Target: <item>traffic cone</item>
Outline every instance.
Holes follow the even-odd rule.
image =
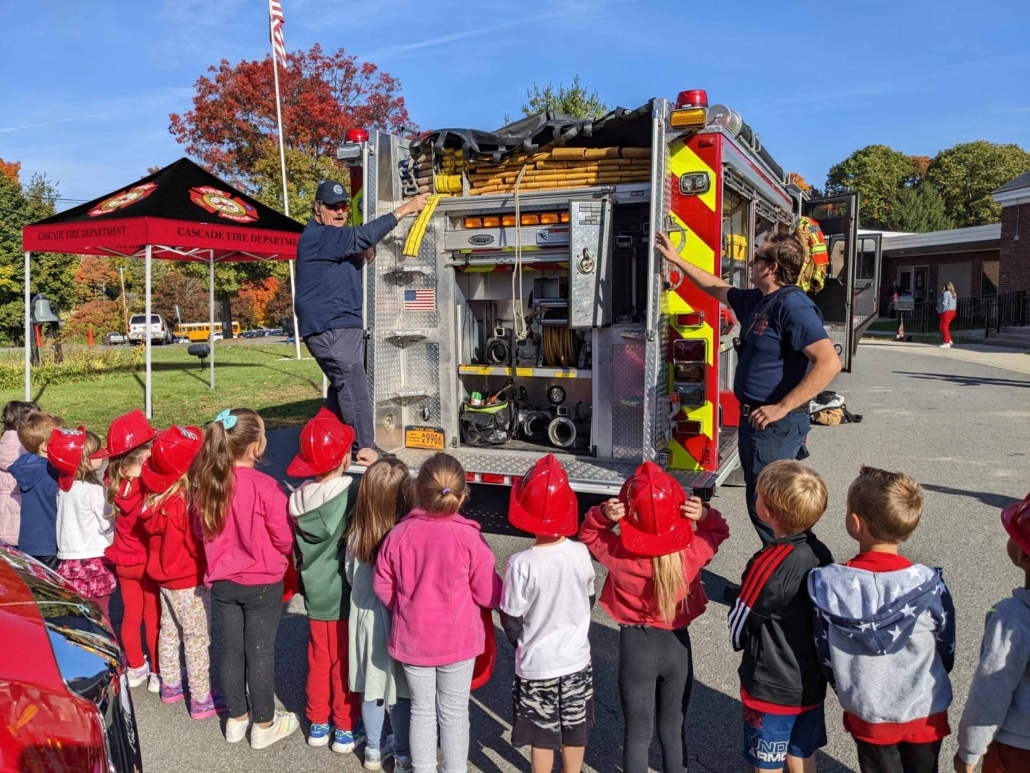
[[[87,338],[89,347],[94,347],[95,345],[93,329],[91,325],[88,330],[88,334]]]

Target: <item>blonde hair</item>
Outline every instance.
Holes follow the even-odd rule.
[[[769,464],[760,474],[756,484],[765,506],[776,519],[781,527],[793,535],[813,528],[826,510],[828,497],[827,488],[821,476],[813,470],[795,461],[781,460]]]
[[[943,286],[943,290],[950,293],[953,299],[957,300],[957,293],[954,286],[952,282],[946,281]]]
[[[242,458],[250,446],[259,442],[262,436],[263,426],[259,415],[249,408],[232,409],[229,415],[237,419],[230,430],[220,421],[214,421],[207,425],[203,445],[191,468],[194,501],[205,541],[219,536],[224,529],[234,491],[235,476],[234,469],[236,461]]]
[[[661,616],[666,623],[672,622],[680,605],[686,601],[689,594],[689,586],[685,574],[684,557],[683,550],[665,555],[651,558],[654,585]]]
[[[48,442],[54,429],[67,427],[66,422],[60,417],[52,414],[41,412],[33,412],[26,415],[17,431],[20,444],[30,453],[38,455],[40,447],[44,442]]]
[[[421,508],[430,513],[438,515],[452,515],[458,512],[468,495],[468,488],[465,477],[465,470],[457,459],[443,452],[438,452],[421,465],[415,484],[416,496]]]
[[[188,499],[190,488],[190,478],[188,473],[185,473],[165,491],[159,494],[153,493],[146,497],[144,504],[144,508],[159,507],[167,500],[174,496],[178,496],[184,499]]]
[[[100,485],[102,485],[97,472],[93,467],[90,457],[101,448],[102,443],[99,437],[95,434],[89,431],[85,431],[85,435],[82,453],[77,471],[75,475],[75,480]]]
[[[924,502],[923,489],[917,481],[900,472],[891,472],[863,465],[858,476],[849,487],[847,501],[848,512],[856,514],[865,521],[870,535],[880,541],[899,544],[905,541],[920,523]]]
[[[414,508],[414,494],[409,468],[397,458],[387,457],[372,464],[362,478],[355,505],[345,537],[347,550],[360,561],[370,566],[375,565],[382,542],[394,525]]]
[[[141,464],[153,445],[153,441],[149,441],[123,454],[110,458],[107,469],[107,499],[112,508],[112,520],[123,513],[115,500],[122,496],[122,489],[124,482],[130,479],[124,472],[126,467]]]

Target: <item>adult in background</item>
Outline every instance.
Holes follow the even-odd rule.
[[[664,258],[678,267],[699,289],[732,309],[740,323],[740,337],[735,343],[738,355],[733,391],[740,404],[739,452],[746,483],[746,498],[749,516],[764,546],[775,540],[771,528],[758,518],[756,508],[756,480],[763,469],[773,461],[795,459],[810,429],[808,402],[826,388],[841,368],[839,357],[824,329],[821,311],[796,283],[805,260],[804,248],[796,236],[786,233],[771,233],[756,252],[751,269],[751,290],[735,288],[720,278],[682,260],[666,235],[658,234],[658,249]]]
[[[365,373],[365,343],[362,314],[363,302],[362,269],[365,259],[372,260],[375,254],[370,250],[387,235],[404,216],[422,211],[429,195],[422,195],[410,200],[391,213],[355,227],[347,227],[350,204],[349,194],[341,183],[329,180],[320,182],[316,194],[312,218],[306,225],[297,246],[295,312],[298,318],[299,333],[329,382],[327,405],[343,422],[355,428],[357,452],[354,460],[359,464],[371,464],[379,457],[375,446],[373,413]]]
[[[949,281],[944,283],[937,304],[937,310],[940,314],[939,321],[939,328],[943,336],[944,341],[939,348],[952,348],[952,340],[949,327],[957,315],[957,293],[952,283]]]

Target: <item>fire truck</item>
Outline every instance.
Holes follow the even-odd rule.
[[[470,482],[510,488],[543,453],[555,453],[582,498],[613,496],[642,460],[654,460],[705,499],[738,471],[737,434],[739,407],[732,390],[736,353],[732,344],[740,326],[734,315],[667,266],[655,248],[656,232],[667,232],[682,258],[738,287],[748,287],[754,251],[767,233],[807,215],[821,225],[831,262],[824,288],[814,296],[845,371],[851,370],[859,336],[877,316],[880,257],[879,235],[859,236],[857,195],[810,198],[786,177],[755,131],[739,114],[697,90],[681,92],[674,102],[656,97],[634,111],[620,108],[593,122],[544,113],[497,130],[441,129],[411,140],[375,130],[349,130],[336,155],[349,167],[356,220],[386,214],[422,190],[442,193],[420,216],[406,218],[364,267],[367,378],[374,406],[377,445],[403,459],[413,471],[431,454],[443,449],[461,460]]]

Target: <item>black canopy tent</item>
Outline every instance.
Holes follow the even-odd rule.
[[[183,158],[151,175],[102,197],[23,228],[23,248],[25,252],[25,400],[31,399],[31,346],[30,269],[32,252],[50,252],[143,258],[145,262],[146,375],[145,414],[152,417],[151,351],[151,259],[203,262],[209,264],[210,339],[214,338],[214,268],[217,263],[274,260],[294,260],[302,225],[223,182],[188,159]],[[210,388],[214,388],[213,346],[210,361]],[[293,268],[290,264],[291,294],[294,289]],[[295,347],[300,358],[299,339]]]

